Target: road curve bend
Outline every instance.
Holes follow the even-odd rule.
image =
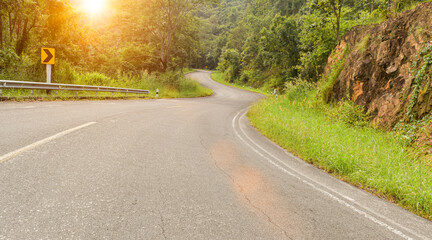
[[[209,72],[199,71],[188,76],[215,90],[214,96],[204,98],[184,99],[54,102],[0,103],[0,239],[432,239],[432,223],[383,200],[334,178],[288,153],[258,133],[249,123],[245,115],[250,105],[263,97],[247,91],[235,89],[212,81]]]

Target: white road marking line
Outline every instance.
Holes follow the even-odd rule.
[[[2,163],[22,153],[30,150],[39,146],[47,143],[53,140],[61,137],[66,135],[83,128],[87,127],[96,123],[97,122],[91,122],[84,124],[74,128],[67,130],[64,131],[57,134],[41,140],[9,153],[0,157],[0,163]]]
[[[287,168],[288,168],[292,171],[295,172],[303,177],[324,188],[329,190],[334,193],[337,194],[342,197],[353,202],[364,209],[375,214],[375,215],[396,226],[422,239],[430,239],[422,235],[420,235],[412,230],[397,223],[391,219],[388,218],[378,213],[377,213],[369,208],[360,204],[353,199],[319,182],[318,182],[311,178],[297,171],[286,163],[273,155],[267,151],[258,144],[251,139],[243,130],[239,125],[240,130],[242,130],[243,134],[255,145],[272,157]],[[241,117],[245,117],[246,112],[241,116]]]
[[[326,189],[330,190],[339,195],[347,199],[352,199],[324,185],[319,183],[312,179],[297,171],[288,165],[283,161],[273,155],[266,150],[250,138],[241,127],[239,122],[238,126],[243,135],[257,147],[266,153],[279,163],[286,167],[286,169],[271,159],[267,157],[260,152],[255,148],[248,143],[238,132],[235,127],[235,123],[239,116],[244,110],[242,110],[232,119],[232,126],[236,135],[250,148],[259,155],[265,159],[271,164],[283,172],[299,180],[307,185],[329,197],[334,200],[366,218],[379,225],[386,228],[393,233],[405,239],[411,240],[412,238],[403,234],[400,230],[396,229],[389,225],[377,219],[371,215],[359,209],[329,192],[325,190],[318,187],[318,185]],[[422,239],[427,239],[426,237],[418,234],[407,228],[402,226],[387,218],[377,213],[373,213],[379,217],[389,222]],[[351,200],[355,203],[365,209],[368,209],[353,200]],[[287,170],[288,167],[291,171]],[[246,113],[241,116],[243,117]],[[306,178],[307,180],[303,179]]]
[[[36,107],[34,106],[24,106],[26,107],[22,107],[22,109],[31,109]]]
[[[172,107],[167,107],[167,109],[180,108],[183,106],[170,106]]]

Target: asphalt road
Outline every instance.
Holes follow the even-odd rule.
[[[334,178],[288,153],[265,138],[249,125],[245,114],[251,103],[259,99],[259,95],[225,86],[211,81],[206,71],[190,75],[215,91],[215,95],[207,98],[166,100],[137,100],[56,102],[0,103],[0,239],[432,239],[432,223]]]

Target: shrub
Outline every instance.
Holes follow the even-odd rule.
[[[103,74],[95,72],[91,72],[93,73],[87,73],[79,74],[77,80],[74,82],[77,84],[85,85],[104,86],[110,86],[112,81],[109,77]]]
[[[305,80],[298,78],[299,79],[294,79],[285,83],[285,94],[289,100],[302,100],[306,98],[315,88],[314,84],[311,83]]]
[[[228,49],[221,55],[221,60],[218,66],[218,70],[224,73],[227,81],[229,82],[233,82],[240,77],[240,55],[238,51],[234,49]]]
[[[354,102],[350,100],[345,100],[347,101],[343,101],[339,102],[338,106],[329,110],[328,113],[331,118],[344,122],[350,125],[363,127],[368,125],[370,118],[369,114],[366,112],[364,106],[358,105],[354,103]]]

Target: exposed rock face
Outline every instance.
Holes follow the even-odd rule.
[[[405,12],[398,17],[376,25],[355,27],[345,35],[328,61],[326,72],[330,70],[333,63],[338,59],[342,59],[344,50],[348,47],[349,53],[346,58],[344,68],[338,77],[331,94],[331,101],[337,101],[349,97],[357,104],[363,105],[371,113],[374,123],[386,128],[390,128],[401,119],[405,117],[408,104],[408,100],[412,90],[411,85],[415,76],[411,73],[412,63],[421,51],[432,39],[432,3],[422,3],[416,9]],[[418,97],[418,102],[414,108],[415,113],[420,117],[430,112],[432,103],[432,91],[428,88]]]

